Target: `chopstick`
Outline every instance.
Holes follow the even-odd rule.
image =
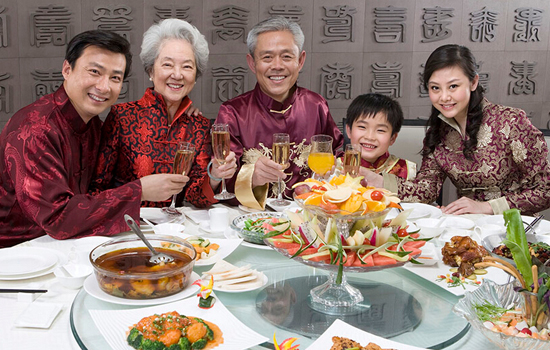
[[[42,289],[0,289],[0,293],[44,293],[48,292],[48,290]]]
[[[541,215],[537,217],[526,227],[525,232],[525,233],[529,233],[530,231],[534,230],[534,229],[541,220],[543,219],[544,215]]]

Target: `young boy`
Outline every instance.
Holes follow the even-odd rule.
[[[390,173],[407,180],[416,177],[416,164],[389,154],[388,148],[395,142],[404,119],[402,110],[398,102],[384,95],[373,93],[368,93],[355,98],[348,108],[346,116],[346,132],[352,144],[359,144],[361,148],[361,167],[359,172],[361,176],[365,168],[378,173]]]

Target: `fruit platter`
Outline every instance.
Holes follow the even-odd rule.
[[[407,217],[410,211],[403,211],[390,221],[384,219],[391,208],[400,208],[399,199],[393,194],[385,189],[365,187],[360,184],[361,178],[341,175],[329,181],[322,181],[308,179],[294,186],[294,199],[302,209],[296,212],[284,212],[290,221],[290,227],[285,232],[275,229],[266,233],[264,242],[283,255],[307,265],[331,271],[331,275],[326,283],[313,289],[310,294],[313,302],[322,305],[319,311],[328,310],[328,313],[339,314],[338,308],[350,309],[363,300],[361,293],[352,286],[347,283],[343,272],[366,272],[401,266],[408,262],[419,263],[414,259],[421,254],[421,248],[427,239],[419,239],[417,233],[407,232]]]

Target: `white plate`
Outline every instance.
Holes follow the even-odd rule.
[[[476,221],[476,225],[481,227],[486,224],[490,224],[499,225],[505,231],[504,219],[502,215],[489,215],[483,217]],[[538,234],[550,235],[550,221],[542,219],[540,223],[536,226],[535,231]],[[522,220],[523,221],[528,224],[532,222],[536,218],[528,216],[521,216]]]
[[[168,222],[175,223],[183,223],[185,220],[185,215],[177,216],[179,217],[170,216],[164,213],[161,208],[146,207],[142,207],[140,210],[140,217],[143,217],[155,224],[168,223]]]
[[[240,210],[246,213],[251,213],[262,212],[263,210],[256,209],[248,207],[243,205],[240,205],[238,206],[239,210]]]
[[[199,277],[198,273],[192,272],[190,285],[178,293],[166,297],[151,299],[127,299],[113,296],[101,290],[94,273],[85,280],[83,287],[86,292],[97,299],[107,302],[122,305],[126,305],[143,306],[163,304],[186,298],[198,292],[200,288],[196,285],[192,285]]]
[[[214,350],[226,350],[245,349],[252,348],[268,340],[268,339],[249,328],[236,318],[223,304],[218,297],[212,308],[208,309],[202,309],[198,307],[198,297],[194,297],[167,304],[152,307],[128,309],[124,310],[89,310],[91,316],[97,328],[109,344],[111,349],[116,350],[127,350],[132,349],[128,344],[126,340],[129,327],[139,322],[142,318],[153,315],[172,311],[176,311],[182,314],[201,318],[209,322],[216,324],[220,329],[224,340],[222,344],[218,345]]]
[[[217,231],[214,231],[210,229],[210,223],[206,221],[203,221],[199,223],[199,230],[200,230],[208,234],[217,233],[223,233],[225,229],[225,228],[221,230]]]
[[[403,209],[407,210],[412,208],[413,210],[407,219],[413,221],[417,219],[429,217],[432,218],[439,218],[442,214],[441,210],[434,206],[426,204],[420,203],[400,203]]]
[[[213,290],[221,292],[230,293],[238,293],[247,292],[251,291],[256,290],[265,286],[268,282],[268,278],[264,273],[263,278],[263,282],[261,286],[251,288],[236,290],[230,290],[217,288],[215,282],[214,285]]]
[[[219,249],[217,250],[216,254],[211,257],[207,259],[201,259],[195,262],[195,266],[206,266],[211,265],[215,263],[220,260],[224,259],[232,253],[243,241],[241,238],[233,239],[213,238],[205,237],[201,238],[208,239],[211,243],[215,243],[219,245]],[[182,234],[177,236],[185,239],[191,236],[187,234]]]
[[[475,225],[474,221],[471,220],[463,217],[455,216],[446,216],[441,226],[444,227],[448,228],[465,230],[469,230],[473,229]]]
[[[328,329],[313,343],[305,350],[329,349],[333,346],[332,337],[334,336],[345,337],[355,341],[366,347],[368,343],[372,342],[383,348],[389,348],[403,350],[423,350],[423,348],[416,347],[383,338],[370,333],[352,326],[338,319],[336,319]]]
[[[434,247],[432,242],[427,242],[425,246],[428,252],[430,250],[429,245],[433,246],[433,250],[437,258],[437,262],[431,266],[424,266],[409,264],[407,264],[403,267],[432,283],[458,296],[464,295],[466,291],[472,291],[478,288],[478,285],[468,284],[464,284],[464,289],[460,286],[452,287],[448,287],[448,284],[444,281],[437,281],[439,275],[444,275],[451,274],[450,270],[452,267],[444,264],[441,259],[441,247]],[[504,284],[508,282],[508,274],[497,268],[490,267],[486,268],[487,274],[476,277],[480,282],[484,279],[488,279],[492,280],[498,284]],[[424,247],[421,248],[424,252]]]
[[[58,262],[57,255],[49,249],[34,247],[12,247],[14,248],[0,249],[0,277],[13,277],[35,273],[48,269]]]
[[[68,257],[63,253],[55,249],[46,248],[38,247],[24,247],[27,248],[35,248],[39,249],[43,252],[47,251],[47,252],[55,254],[57,259],[55,264],[50,267],[46,269],[39,271],[31,273],[11,276],[0,276],[0,280],[22,280],[29,279],[46,275],[53,272],[57,267],[57,266],[66,264],[68,261]]]
[[[293,200],[286,200],[291,204],[284,206],[279,206],[275,204],[276,200],[275,198],[269,198],[266,200],[266,204],[274,210],[278,212],[282,212],[286,210],[290,210],[295,211],[301,209]]]
[[[240,244],[243,246],[263,250],[272,250],[270,246],[264,245],[256,244],[244,241]],[[230,228],[227,228],[224,232],[224,236],[228,239],[241,239],[241,238],[236,231]]]

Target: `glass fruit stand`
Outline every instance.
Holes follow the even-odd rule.
[[[275,331],[278,339],[298,336],[301,349],[306,349],[336,318],[372,333],[404,343],[425,348],[442,349],[456,342],[466,334],[469,328],[467,321],[455,315],[451,309],[460,298],[399,267],[374,271],[345,271],[345,277],[348,284],[360,292],[363,299],[351,307],[344,307],[344,312],[336,313],[317,307],[311,302],[310,291],[330,280],[330,272],[326,267],[310,266],[291,259],[274,250],[259,249],[242,245],[224,260],[236,265],[250,264],[268,277],[268,284],[259,290],[240,293],[217,292],[216,297],[244,324],[271,340]],[[122,310],[137,307],[110,303],[98,300],[81,290],[73,302],[70,312],[70,326],[76,341],[82,349],[107,349],[108,345],[96,327],[88,311],[94,309]],[[197,225],[187,221],[186,233],[201,234]],[[197,267],[193,270],[200,275],[211,266]],[[273,344],[265,343],[255,349],[273,349]],[[236,209],[230,208],[234,216],[240,214]]]

